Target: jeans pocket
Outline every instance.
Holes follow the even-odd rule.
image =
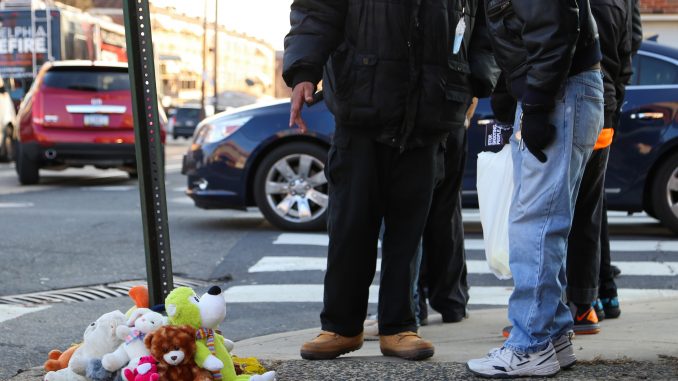
[[[573,140],[574,145],[581,150],[592,150],[602,127],[603,121],[604,98],[588,95],[578,94],[575,105]]]

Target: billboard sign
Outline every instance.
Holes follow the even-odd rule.
[[[52,58],[59,59],[59,12],[52,10],[52,25],[49,29],[45,17],[45,11],[35,11],[35,31],[31,24],[31,10],[23,11],[0,11],[0,77],[33,78],[33,65],[40,66],[49,59],[48,49],[50,38],[52,42]]]

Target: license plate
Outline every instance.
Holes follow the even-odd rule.
[[[85,115],[84,118],[84,124],[87,126],[95,126],[99,127],[104,126],[108,126],[109,124],[109,117],[110,116],[106,115],[90,114],[92,115]]]

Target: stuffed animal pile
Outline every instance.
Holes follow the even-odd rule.
[[[107,354],[102,357],[102,364],[103,368],[110,372],[114,372],[123,368],[126,370],[133,370],[137,365],[141,357],[151,355],[144,342],[146,336],[167,323],[165,317],[158,313],[146,308],[141,308],[134,311],[128,321],[126,326],[119,326],[116,330],[116,336],[120,339],[125,341],[114,352]]]
[[[225,300],[219,287],[213,287],[200,298],[191,288],[178,287],[169,294],[165,301],[166,317],[148,308],[148,290],[143,286],[133,287],[129,294],[136,304],[126,314],[116,311],[106,313],[86,328],[82,344],[74,345],[63,353],[57,350],[51,351],[45,366],[45,381],[251,381],[276,381],[276,373],[272,371],[261,374],[237,374],[230,352],[233,348],[233,342],[224,338],[217,328],[226,316]],[[262,366],[255,371],[261,373],[265,371]]]

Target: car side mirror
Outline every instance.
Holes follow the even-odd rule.
[[[5,93],[6,93],[7,90],[6,89],[4,86],[0,86],[0,94]]]

